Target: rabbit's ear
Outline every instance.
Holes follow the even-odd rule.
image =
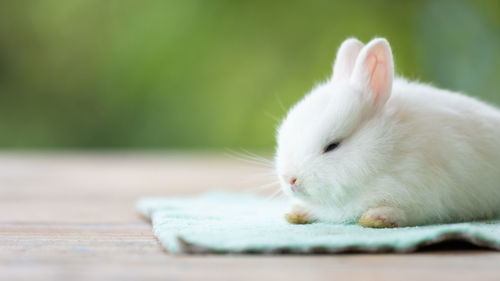
[[[376,38],[367,44],[361,51],[356,61],[350,81],[354,86],[359,87],[364,91],[368,92],[373,98],[375,104],[382,105],[388,100],[391,94],[394,71],[394,65],[390,46],[386,39],[380,38]]]
[[[344,41],[341,45],[337,52],[336,59],[333,66],[333,75],[332,80],[336,81],[341,80],[348,80],[352,73],[356,59],[358,55],[363,47],[363,43],[358,40],[354,38],[349,38]]]

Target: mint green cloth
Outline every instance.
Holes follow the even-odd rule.
[[[201,196],[189,197],[143,198],[137,202],[137,208],[140,213],[151,219],[154,233],[164,247],[171,253],[330,253],[353,252],[412,252],[423,246],[431,245],[447,241],[462,241],[485,248],[500,250],[500,221],[491,221],[435,225],[389,229],[372,229],[353,224],[347,225],[320,222],[304,225],[292,225],[283,220],[287,209],[285,202],[278,200],[268,200],[254,195],[222,192],[212,192]]]

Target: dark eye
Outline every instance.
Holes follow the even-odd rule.
[[[335,149],[340,145],[340,141],[335,141],[327,145],[324,149],[324,153],[326,153]]]

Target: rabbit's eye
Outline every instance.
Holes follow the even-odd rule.
[[[335,149],[340,145],[340,141],[334,141],[327,145],[324,149],[324,153],[326,153]]]

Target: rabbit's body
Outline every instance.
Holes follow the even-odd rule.
[[[500,214],[500,111],[484,103],[464,95],[401,79],[392,79],[392,58],[389,47],[381,43],[371,43],[362,50],[357,50],[355,63],[350,55],[343,61],[338,57],[342,55],[342,46],[338,56],[333,79],[317,87],[291,110],[280,128],[278,137],[277,166],[283,190],[304,208],[310,218],[338,222],[353,222],[361,218],[360,223],[369,226],[399,226],[475,220],[495,217]],[[375,65],[368,62],[373,48],[380,48],[375,55],[379,56],[381,48],[388,48],[389,57],[377,57]],[[342,68],[350,74],[342,75]],[[385,84],[390,77],[390,86]],[[381,70],[376,67],[389,67]]]
[[[373,167],[373,175],[365,182],[359,182],[359,187],[350,187],[358,193],[346,195],[345,201],[334,204],[310,204],[312,216],[328,221],[355,221],[369,208],[381,205],[396,205],[404,211],[406,221],[400,225],[416,225],[439,222],[463,221],[495,217],[500,209],[500,112],[490,106],[466,96],[420,84],[407,82],[397,78],[394,82],[392,95],[385,106],[385,110],[366,123],[360,134],[372,134],[386,140],[384,147],[374,156],[379,167]]]

